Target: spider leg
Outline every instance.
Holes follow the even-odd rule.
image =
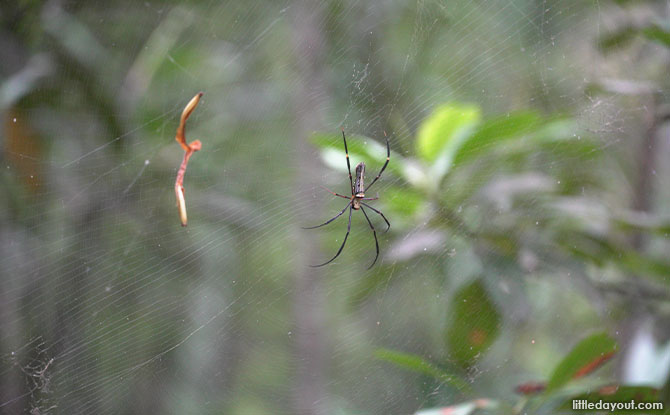
[[[342,127],[342,134],[344,143],[345,151],[345,155],[347,163],[348,170],[350,182],[351,190],[352,195],[354,192],[354,187],[351,170],[350,166],[350,162],[348,152],[345,135],[344,130]]]
[[[382,212],[378,210],[363,202],[360,203],[372,210],[378,214],[383,218],[387,225],[387,229],[383,232],[387,232],[390,228],[390,224],[389,222]]]
[[[369,190],[371,187],[380,177],[387,166],[389,162],[390,158],[390,149],[388,137],[386,137],[387,155],[386,161],[378,175],[376,176],[372,182],[368,185],[366,190]]]
[[[302,229],[313,229],[321,227],[326,225],[330,223],[342,215],[351,204],[352,202],[350,201],[341,212],[339,212],[336,216],[322,224],[316,226],[308,227],[302,227]]]
[[[332,191],[324,186],[319,186],[321,187],[330,193],[336,196],[341,197],[347,199],[351,199],[351,197],[350,197],[336,193]]]
[[[361,200],[378,200],[379,198],[378,192],[374,198],[361,198]]]
[[[376,235],[376,231],[373,225],[364,209],[361,206],[361,211],[362,211],[370,227],[373,232],[373,235],[375,240],[376,250],[376,254],[375,258],[373,262],[367,269],[370,269],[376,262],[378,258],[379,254],[379,249],[378,240]]]
[[[326,262],[318,265],[311,265],[311,267],[320,267],[325,265],[331,262],[337,258],[339,256],[343,249],[346,243],[348,237],[350,233],[351,223],[352,214],[353,210],[350,206],[349,209],[349,219],[348,223],[347,232],[345,235],[344,241],[337,252],[335,256]]]

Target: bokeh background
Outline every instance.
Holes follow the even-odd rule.
[[[451,413],[556,413],[574,396],[668,402],[670,285],[670,125],[670,5],[665,1],[428,0],[338,1],[4,1],[0,7],[0,111],[2,118],[0,225],[0,414],[427,414],[449,406]],[[368,211],[379,236],[380,259],[369,271],[375,252],[373,235],[361,212],[354,212],[351,234],[341,255],[327,267],[310,268],[334,256],[346,233],[346,214],[326,227],[303,230],[333,217],[347,202],[324,191],[349,192],[340,128],[347,132],[352,162],[366,161],[368,184],[385,160],[384,136],[388,135],[392,161],[370,195],[392,224],[387,233],[380,215]],[[182,229],[175,204],[174,179],[184,153],[173,138],[184,106],[200,90],[205,95],[187,123],[187,140],[202,140],[202,150],[193,155],[184,180],[190,225]]]

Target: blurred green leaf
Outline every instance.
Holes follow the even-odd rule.
[[[528,140],[523,140],[520,149],[525,152],[529,151],[535,154],[540,150],[546,152],[557,159],[568,160],[575,158],[592,157],[599,155],[603,145],[593,140],[592,136],[584,131],[573,118],[552,118],[541,123],[528,134]]]
[[[589,139],[557,140],[550,142],[541,142],[536,150],[543,150],[556,160],[561,162],[561,164],[570,164],[569,162],[576,164],[576,161],[582,160],[593,159],[601,154],[601,146]],[[588,182],[588,177],[578,177],[584,183]]]
[[[357,135],[351,135],[347,134],[347,146],[350,157],[352,172],[356,164],[361,161],[366,163],[366,177],[374,172],[373,178],[377,171],[371,172],[369,169],[381,168],[386,159],[386,148],[385,141],[377,141],[368,137]],[[311,138],[312,143],[323,150],[322,155],[324,159],[330,166],[341,170],[346,171],[346,166],[344,146],[341,135],[322,133],[314,133]],[[403,157],[392,152],[390,161],[387,167],[387,171],[391,171],[398,175],[402,174],[401,167],[401,163],[397,161]]]
[[[520,112],[496,118],[487,121],[481,124],[472,135],[468,136],[460,148],[458,148],[454,157],[454,164],[458,165],[466,162],[476,157],[480,154],[494,149],[496,145],[510,139],[521,137],[525,133],[530,131],[541,124],[541,118],[536,112]]]
[[[109,53],[97,39],[93,31],[75,15],[71,14],[59,5],[51,3],[51,7],[45,8],[42,17],[45,31],[54,38],[67,54],[73,58],[80,64],[90,70],[108,69],[114,66],[110,64],[111,59]]]
[[[417,355],[400,352],[383,348],[375,351],[375,357],[382,360],[395,364],[397,366],[432,377],[444,383],[449,384],[460,390],[465,389],[469,389],[469,385],[464,380],[457,376],[446,372],[441,368]]]
[[[127,100],[134,101],[144,96],[160,66],[169,61],[166,57],[174,55],[169,55],[170,49],[174,47],[182,32],[184,30],[190,26],[194,16],[184,7],[176,6],[168,11],[165,17],[158,26],[154,29],[145,46],[139,53],[129,70],[122,87],[129,96]]]
[[[567,141],[571,142],[582,141],[591,141],[579,134],[581,129],[575,120],[571,118],[556,118],[545,121],[532,136],[534,141],[545,142],[554,142]]]
[[[12,105],[27,95],[39,88],[40,81],[49,75],[53,69],[53,61],[45,54],[38,54],[31,57],[31,59],[27,62],[25,67],[18,72],[0,82],[0,110],[4,111]]]
[[[603,332],[594,334],[582,340],[568,353],[554,370],[547,384],[546,392],[553,391],[563,386],[571,380],[577,378],[587,375],[602,365],[614,354],[617,349],[617,342],[606,333]]]
[[[436,184],[434,178],[420,162],[416,160],[408,158],[401,158],[398,164],[403,178],[411,185],[415,188],[420,189],[428,190]]]
[[[489,297],[481,281],[477,280],[456,292],[452,300],[453,307],[449,315],[446,333],[446,343],[449,349],[450,356],[463,366],[469,366],[491,345],[498,335],[501,318],[499,312]]]
[[[638,34],[638,30],[630,26],[626,26],[600,36],[597,42],[598,49],[605,53],[612,51],[613,49],[622,47],[630,43],[634,36]]]
[[[578,394],[567,399],[560,405],[559,409],[566,410],[572,410],[573,400],[585,400],[594,404],[600,401],[610,403],[627,403],[633,400],[637,403],[648,402],[659,402],[659,390],[655,388],[646,386],[622,386],[614,385],[602,387],[596,392]],[[641,411],[628,411],[621,409],[615,413],[641,413]],[[657,410],[658,411],[646,410],[643,413],[663,413],[663,411]]]
[[[342,137],[340,134],[320,133],[316,133],[312,135],[311,140],[315,145],[323,149],[334,149],[342,153],[342,157],[344,160],[345,151]],[[367,156],[369,151],[363,141],[365,138],[359,135],[347,134],[347,146],[350,156],[355,155],[362,157]]]
[[[425,202],[425,196],[421,193],[413,189],[393,187],[385,190],[383,197],[384,203],[388,205],[391,209],[404,216],[409,216],[414,215]]]
[[[670,219],[649,214],[641,214],[637,212],[630,211],[622,214],[618,217],[612,218],[615,224],[622,229],[629,231],[640,231],[649,232],[660,236],[667,237],[670,233]]]
[[[585,232],[573,232],[559,241],[571,253],[590,260],[600,267],[612,261],[618,266],[638,275],[646,277],[652,277],[657,280],[670,285],[670,263],[663,259],[650,257],[631,248],[621,247],[602,236],[590,234]]]
[[[670,30],[657,24],[653,24],[642,29],[642,34],[648,39],[659,43],[667,47],[670,47]]]
[[[623,254],[618,262],[626,268],[636,274],[649,277],[653,277],[657,280],[667,284],[670,283],[670,264],[665,260],[658,258],[653,258],[649,256],[633,250],[628,250]]]
[[[656,23],[652,23],[642,27],[628,26],[622,27],[614,31],[601,36],[597,44],[599,49],[604,52],[608,52],[614,49],[625,46],[631,42],[636,36],[641,35],[647,39],[661,44],[670,48],[670,30]]]
[[[430,116],[424,120],[419,128],[416,145],[416,150],[419,157],[428,162],[434,162],[440,158],[445,158],[451,161],[463,140],[468,135],[472,128],[480,122],[481,112],[479,106],[450,103],[436,108]]]

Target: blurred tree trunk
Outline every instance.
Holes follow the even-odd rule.
[[[660,121],[656,115],[657,110],[656,97],[652,95],[645,100],[648,107],[646,123],[646,133],[644,136],[637,155],[637,170],[635,188],[632,203],[632,209],[636,212],[640,212],[649,213],[651,210],[656,161],[657,133]],[[634,232],[631,242],[636,249],[643,249],[646,242],[644,232]]]
[[[313,238],[317,236],[298,230],[296,251],[303,253],[302,258],[310,263],[297,261],[296,265],[294,306],[295,334],[294,352],[297,366],[293,396],[294,413],[301,415],[328,414],[324,372],[326,360],[325,318],[324,313],[325,296],[320,270],[307,266],[319,260],[319,251]],[[295,163],[300,166],[300,172],[297,178],[296,189],[298,193],[316,183],[309,183],[315,176],[318,165],[307,139],[311,133],[322,126],[323,115],[319,109],[324,107],[322,102],[328,98],[322,75],[325,41],[321,30],[323,26],[321,3],[302,0],[296,0],[293,4],[293,42],[299,81],[295,90],[296,132],[298,137]],[[313,210],[320,211],[317,204]]]
[[[636,166],[635,187],[632,195],[631,210],[639,214],[651,214],[654,210],[655,188],[658,184],[656,177],[656,167],[659,157],[659,129],[667,120],[663,114],[659,114],[658,97],[653,94],[641,98],[644,106],[647,110],[645,122],[646,131],[637,150],[635,168]],[[645,293],[641,276],[633,274],[627,280],[627,290],[630,296],[628,307],[632,310],[621,323],[618,331],[623,353],[629,353],[631,344],[635,341],[640,332],[646,330],[645,323],[649,321],[649,317],[656,314],[649,302],[649,295]],[[629,240],[630,245],[633,249],[642,253],[646,250],[649,237],[648,232],[636,231],[631,234]],[[619,360],[618,368],[621,377],[630,355]]]

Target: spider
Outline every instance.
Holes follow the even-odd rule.
[[[388,226],[384,233],[390,229],[390,223],[382,212],[372,207],[363,201],[377,200],[379,197],[370,198],[365,196],[364,175],[365,177],[365,163],[361,162],[355,167],[355,181],[352,176],[345,134],[342,128],[342,133],[350,183],[351,196],[347,196],[336,193],[326,188],[327,191],[336,196],[350,200],[344,208],[344,209],[331,219],[322,224],[311,227],[303,227],[303,229],[315,229],[326,225],[332,222],[343,214],[349,207],[349,217],[346,235],[342,244],[334,257],[324,263],[317,265],[312,265],[312,267],[320,267],[326,265],[336,259],[342,251],[345,245],[350,232],[352,214],[353,210],[361,210],[363,213],[373,233],[376,247],[376,255],[374,261],[368,268],[369,270],[376,263],[379,253],[379,246],[375,229],[366,212],[363,205],[381,216]],[[390,157],[390,150],[388,137],[386,137],[387,156],[386,161],[378,175],[374,179],[367,188],[368,191],[379,178],[389,163]]]

